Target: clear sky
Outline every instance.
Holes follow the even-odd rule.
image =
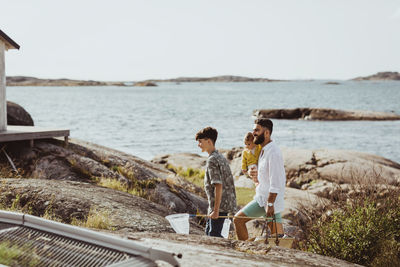
[[[196,0],[70,0],[66,1],[46,0],[1,0],[0,28],[21,46],[20,51],[10,50],[6,55],[6,74],[10,76],[21,75],[45,78],[61,78],[107,80],[141,80],[153,78],[172,78],[186,76],[199,76],[236,75],[277,79],[344,79],[373,74],[379,71],[400,71],[400,0]]]

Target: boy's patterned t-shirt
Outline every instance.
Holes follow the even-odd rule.
[[[214,210],[215,196],[215,188],[214,184],[222,184],[222,194],[220,207],[219,212],[233,213],[236,212],[236,194],[234,184],[233,176],[227,159],[216,150],[210,154],[207,160],[206,166],[206,170],[204,180],[204,184],[205,190],[208,200],[209,205],[208,212],[210,213]]]

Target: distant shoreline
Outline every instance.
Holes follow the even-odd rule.
[[[44,79],[26,76],[8,76],[6,79],[6,86],[64,86],[66,87],[71,86],[151,86],[157,86],[157,83],[175,83],[179,84],[181,83],[204,82],[256,82],[281,82],[304,81],[315,81],[314,79],[296,80],[284,80],[264,78],[254,78],[241,76],[223,75],[225,76],[205,77],[183,77],[168,79],[150,79],[142,81],[108,81],[82,80],[75,80],[63,78],[64,79]],[[396,72],[380,72],[371,76],[359,77],[348,80],[349,81],[400,81],[400,73]],[[340,80],[328,79],[320,81],[329,81],[324,84],[338,84]]]

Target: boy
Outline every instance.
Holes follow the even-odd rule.
[[[218,133],[217,130],[211,127],[206,127],[198,132],[195,137],[202,152],[207,152],[209,156],[206,163],[206,168],[204,180],[204,186],[207,196],[209,205],[208,210],[209,219],[207,220],[205,232],[209,236],[222,237],[221,232],[225,218],[220,218],[220,216],[226,216],[230,213],[234,213],[236,210],[236,196],[233,178],[228,161],[216,150],[215,145]]]

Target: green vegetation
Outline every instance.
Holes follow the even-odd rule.
[[[97,184],[101,186],[121,191],[130,193],[130,194],[150,200],[151,200],[151,196],[149,190],[150,189],[154,189],[159,182],[160,182],[158,178],[156,178],[145,180],[131,180],[133,185],[129,186],[126,184],[122,183],[118,180],[113,178],[98,178],[97,180]]]
[[[40,264],[39,258],[35,252],[31,249],[29,245],[20,246],[16,245],[11,245],[11,243],[7,241],[0,242],[0,264],[8,266],[28,266],[32,267],[37,266]],[[24,255],[24,257],[20,256]]]
[[[200,169],[195,169],[190,167],[186,169],[182,168],[181,166],[177,167],[170,164],[168,164],[167,168],[183,178],[199,187],[204,188],[204,181],[205,171]]]
[[[386,193],[382,194],[382,190],[372,185],[365,185],[357,188],[359,193],[355,196],[343,198],[345,193],[341,196],[336,196],[336,202],[332,202],[318,218],[312,222],[311,227],[305,230],[306,238],[302,248],[312,252],[341,259],[358,264],[369,266],[400,266],[400,193],[398,189],[385,189]],[[309,213],[306,215],[316,216]]]
[[[177,167],[170,164],[168,164],[167,168],[175,172],[175,173],[183,178],[188,181],[198,186],[199,187],[204,188],[204,181],[205,171],[200,169],[189,168],[185,169],[181,167]],[[248,188],[236,187],[237,204],[240,205],[245,205],[252,200],[255,194],[255,190],[250,188]]]
[[[89,213],[86,219],[87,220],[80,220],[73,218],[71,222],[72,225],[90,228],[100,229],[113,230],[112,225],[111,218],[110,220],[109,212],[103,211],[99,211],[95,208],[91,209],[90,209]]]
[[[250,202],[253,198],[255,194],[255,190],[256,189],[252,188],[236,187],[235,190],[236,190],[237,204],[241,206],[243,206]]]

